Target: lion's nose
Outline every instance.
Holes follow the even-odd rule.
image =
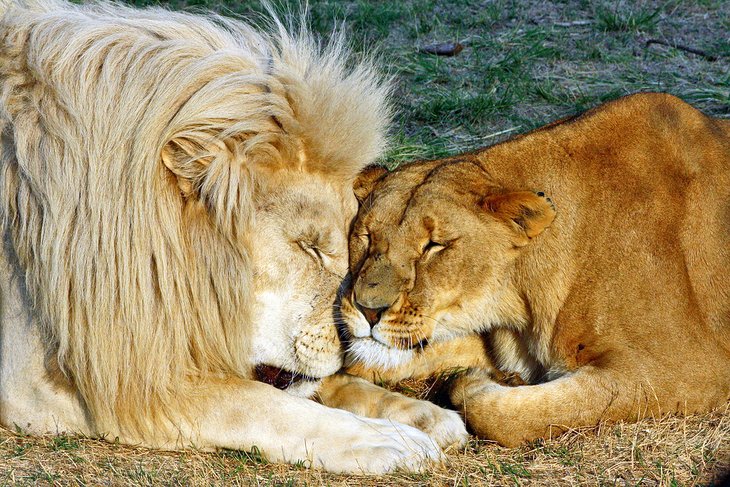
[[[377,308],[376,309],[364,307],[358,304],[358,308],[368,322],[372,328],[378,323],[382,315],[389,307],[385,307]]]

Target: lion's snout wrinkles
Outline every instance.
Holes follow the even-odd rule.
[[[294,342],[294,352],[296,359],[304,374],[319,378],[331,375],[341,368],[343,361],[343,355],[340,341],[336,327],[331,319],[321,319],[319,325],[302,331],[296,338]]]

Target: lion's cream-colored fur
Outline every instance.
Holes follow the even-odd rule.
[[[4,4],[0,27],[0,126],[2,130],[1,199],[6,251],[13,257],[42,332],[48,370],[59,370],[87,409],[95,431],[144,431],[162,425],[172,410],[183,411],[207,391],[194,389],[208,377],[251,378],[252,261],[247,232],[255,224],[255,191],[271,172],[283,170],[317,174],[331,182],[349,185],[357,172],[381,153],[388,116],[384,86],[367,63],[351,65],[341,39],[322,48],[305,29],[293,30],[275,21],[266,33],[235,20],[171,12],[161,9],[138,10],[103,3],[81,6],[47,0]]]
[[[273,20],[263,32],[236,20],[175,13],[159,9],[141,11],[102,3],[79,6],[48,0],[20,1],[0,7],[0,180],[3,248],[0,254],[0,424],[32,433],[76,432],[161,448],[258,449],[271,461],[299,462],[338,472],[382,473],[399,467],[417,471],[441,456],[440,447],[466,441],[466,432],[459,416],[423,401],[405,398],[345,375],[322,381],[341,367],[343,358],[332,308],[347,270],[347,233],[358,206],[352,187],[356,174],[382,152],[389,115],[386,86],[368,62],[352,62],[340,37],[323,48],[304,29]],[[281,383],[282,377],[301,378],[295,383]],[[254,380],[254,365],[257,377],[287,391]],[[321,403],[307,399],[316,389]]]

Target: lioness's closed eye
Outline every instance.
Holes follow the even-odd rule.
[[[723,272],[730,267],[730,230],[725,209],[730,205],[730,122],[708,118],[680,100],[664,94],[639,94],[608,103],[583,115],[474,153],[407,165],[389,174],[372,172],[356,186],[362,204],[350,238],[350,266],[354,281],[341,305],[348,330],[350,372],[395,380],[454,367],[476,367],[451,383],[450,398],[478,434],[511,445],[575,427],[673,412],[704,411],[727,402],[730,392],[730,284]],[[532,385],[508,388],[493,381],[492,367],[518,373]]]

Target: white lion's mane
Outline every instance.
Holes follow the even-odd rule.
[[[80,6],[52,0],[0,2],[0,90],[0,182],[4,240],[18,260],[29,296],[46,335],[50,359],[80,393],[98,428],[145,428],[136,418],[164,418],[167,405],[190,399],[205,391],[180,390],[200,376],[251,376],[249,322],[251,270],[245,235],[252,218],[252,193],[258,168],[282,166],[327,173],[347,181],[382,152],[388,116],[384,84],[368,62],[353,63],[340,37],[323,47],[304,29],[273,20],[268,28],[256,29],[238,20],[153,9],[141,10],[103,3]]]

